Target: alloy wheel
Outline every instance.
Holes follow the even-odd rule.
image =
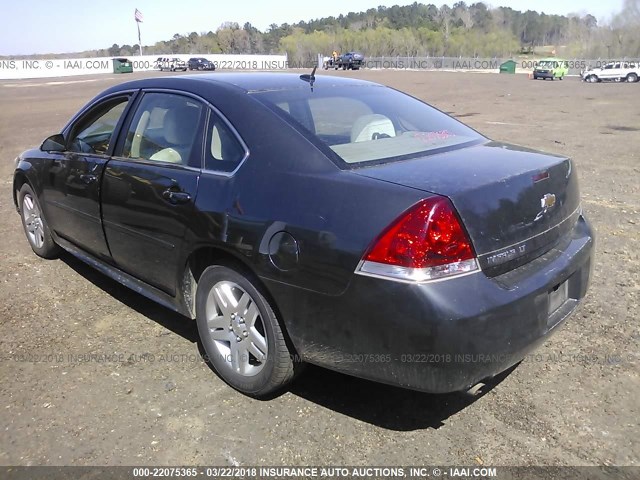
[[[209,293],[206,303],[205,312],[208,332],[219,355],[227,367],[236,373],[247,377],[256,375],[262,370],[267,360],[268,352],[268,346],[263,319],[256,303],[249,293],[236,283],[229,281],[222,281],[215,284]]]
[[[36,203],[30,194],[25,194],[23,198],[22,209],[22,213],[25,224],[27,235],[31,243],[37,248],[42,248],[44,244],[44,227],[40,211]]]

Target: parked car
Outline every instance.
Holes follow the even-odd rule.
[[[633,61],[614,61],[606,64],[599,68],[590,68],[581,73],[582,80],[592,83],[604,81],[614,81],[618,82],[622,81],[631,82],[637,82],[640,77],[640,63]]]
[[[171,58],[167,57],[159,57],[154,63],[154,68],[157,68],[161,71],[167,70],[172,71],[187,71],[187,66],[186,62],[176,57]]]
[[[209,70],[213,71],[216,68],[214,63],[207,59],[202,57],[196,57],[188,59],[187,65],[189,70],[197,70],[201,71],[205,70]]]
[[[95,97],[58,133],[16,158],[12,195],[32,250],[43,258],[55,258],[63,249],[126,286],[194,320],[209,362],[227,383],[245,394],[264,397],[289,383],[304,361],[364,378],[429,392],[451,392],[465,389],[518,363],[562,324],[585,296],[593,264],[594,236],[581,208],[576,168],[570,159],[493,141],[417,99],[381,85],[346,78],[270,73],[147,78],[114,86]],[[348,105],[337,114],[327,104]]]
[[[537,62],[534,68],[533,77],[535,79],[541,78],[545,80],[550,79],[552,80],[557,79],[562,80],[569,70],[569,65],[566,60],[554,58],[546,58],[548,59],[543,59]]]

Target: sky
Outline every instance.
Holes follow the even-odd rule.
[[[315,0],[278,2],[271,0],[238,0],[234,1],[190,0],[59,0],[54,2],[50,0],[0,0],[0,11],[5,20],[0,31],[0,55],[21,55],[72,52],[110,47],[113,43],[134,45],[138,43],[134,12],[136,7],[145,17],[140,25],[143,45],[151,45],[158,41],[170,39],[176,33],[184,34],[214,31],[225,21],[238,22],[241,26],[248,21],[263,32],[270,24],[295,23],[299,21],[362,11],[382,5],[388,6],[412,4],[413,0],[397,0],[388,2],[384,0]],[[600,21],[608,20],[622,9],[623,0],[486,0],[487,4],[494,7],[505,6],[521,11],[534,10],[548,14],[590,13]],[[422,0],[420,3],[441,5],[450,2]],[[466,4],[472,4],[476,0],[468,0]]]

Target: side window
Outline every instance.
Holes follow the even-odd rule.
[[[202,105],[197,101],[185,96],[166,93],[146,93],[137,108],[128,130],[122,154],[123,157],[186,165],[196,145],[200,144],[199,128],[202,109]]]
[[[112,141],[113,134],[118,122],[128,103],[129,96],[109,100],[102,104],[96,107],[80,120],[72,129],[68,145],[68,151],[91,154],[106,154]]]
[[[225,122],[217,115],[214,112],[210,112],[208,125],[205,164],[205,169],[214,171],[231,172],[238,166],[245,156],[246,152],[243,146]]]

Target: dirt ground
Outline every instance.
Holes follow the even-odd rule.
[[[41,80],[0,82],[0,402],[0,465],[204,465],[446,465],[640,465],[640,349],[639,311],[640,307],[640,84],[583,84],[576,77],[554,82],[529,80],[523,75],[507,75],[431,72],[361,71],[318,73],[359,77],[402,89],[455,116],[491,138],[572,156],[579,171],[584,208],[597,232],[597,258],[591,290],[584,304],[546,344],[509,374],[478,394],[428,395],[377,384],[310,367],[289,390],[271,401],[252,400],[227,387],[200,359],[195,324],[122,287],[67,255],[56,261],[44,261],[31,253],[12,202],[11,185],[15,157],[23,150],[58,132],[71,115],[95,94],[112,84],[149,74]]]

